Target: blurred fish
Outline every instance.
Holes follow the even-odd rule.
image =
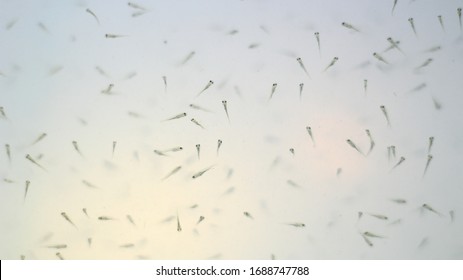
[[[112,144],[112,158],[114,155],[117,143],[117,141],[113,141]]]
[[[286,181],[288,185],[289,185],[296,188],[301,188],[301,187],[300,185],[296,183],[292,180],[290,180],[290,179]]]
[[[80,150],[78,146],[77,141],[72,141],[72,144],[77,153],[83,157],[83,155]]]
[[[111,94],[111,91],[114,86],[114,84],[110,83],[112,84],[109,84],[107,88],[103,90],[101,90],[101,93],[105,94],[109,94],[107,95]]]
[[[125,243],[127,244],[123,244],[118,247],[122,248],[133,248],[135,245],[132,243]]]
[[[336,176],[339,178],[342,172],[342,168],[337,168],[336,172]]]
[[[108,34],[105,34],[105,38],[112,39],[118,38],[127,37],[127,35],[123,35],[113,34],[106,33]]]
[[[371,247],[373,247],[373,243],[363,234],[361,234],[362,237],[367,244]]]
[[[54,66],[49,69],[48,75],[51,76],[52,76],[60,72],[63,68],[63,66],[59,65],[55,66]]]
[[[128,2],[128,6],[129,6],[135,9],[143,10],[147,10],[147,9],[138,4],[132,2]]]
[[[87,212],[87,209],[86,208],[82,208],[83,213],[89,218],[89,216]]]
[[[166,121],[173,120],[181,118],[187,116],[187,115],[186,113],[183,113],[176,115],[170,118],[163,120]]]
[[[391,16],[393,14],[397,4],[398,0],[394,0],[392,9],[391,12]]]
[[[85,180],[82,180],[82,183],[86,186],[90,188],[94,188],[97,189],[98,187],[91,183]]]
[[[413,18],[409,18],[408,20],[413,31],[416,36],[417,36],[417,34],[416,29],[414,24],[414,20]]]
[[[162,77],[164,84],[164,92],[167,92],[167,77],[166,76],[162,76]]]
[[[218,139],[217,146],[217,155],[219,155],[219,150],[222,144],[222,140],[220,139]]]
[[[393,41],[391,42],[395,44],[394,45],[393,45],[392,44],[383,51],[383,53],[387,52],[393,49],[395,49],[395,47],[393,46],[396,45],[398,46],[400,43],[400,41]]]
[[[181,226],[179,216],[177,211],[177,231],[180,232],[182,231],[182,227]]]
[[[46,246],[46,248],[55,249],[66,249],[67,247],[67,245],[65,244],[58,244],[56,245],[52,245]]]
[[[462,8],[457,8],[457,13],[459,21],[460,32],[462,29]]]
[[[310,79],[311,78],[309,73],[302,61],[303,60],[299,57],[296,59],[302,69],[307,75]],[[275,83],[274,85],[276,85]]]
[[[4,107],[0,107],[0,114],[1,118],[6,119],[8,119],[6,114],[4,110]]]
[[[388,217],[384,215],[377,214],[373,214],[369,213],[369,215],[378,219],[383,220],[388,220]]]
[[[230,124],[229,112],[228,114],[227,103],[227,102],[228,101],[224,100],[222,102],[225,112],[227,116],[227,118]]]
[[[352,25],[352,24],[346,22],[342,22],[342,26],[343,26],[351,30],[358,32],[360,32],[360,30]]]
[[[323,71],[324,72],[325,72],[331,67],[338,61],[338,57],[334,57],[330,63]]]
[[[134,226],[136,226],[136,225],[132,217],[130,216],[132,215],[126,215],[127,220]]]
[[[391,126],[389,116],[387,112],[386,107],[383,105],[381,105],[380,108],[385,117],[387,121],[387,125],[390,127]]]
[[[191,122],[192,122],[203,129],[205,129],[203,125],[201,125],[198,121],[193,118],[192,117]]]
[[[423,178],[424,177],[429,167],[430,163],[433,158],[433,156],[429,154],[428,153],[427,160],[424,170],[423,174]]]
[[[28,191],[30,185],[30,181],[28,180],[25,181],[25,186],[24,201],[25,201]]]
[[[302,94],[304,86],[304,83],[300,83],[299,86],[299,94],[300,100],[302,98]]]
[[[10,146],[9,144],[5,144],[5,149],[8,160],[11,165],[11,157]]]
[[[368,85],[368,80],[366,79],[363,80],[364,84],[363,82],[364,88],[364,92],[366,95],[367,91]]]
[[[152,151],[158,155],[163,156],[168,156],[168,155],[161,151],[157,150],[154,150]]]
[[[202,222],[205,218],[204,216],[200,216],[199,219],[196,224],[198,224]]]
[[[442,108],[442,104],[433,97],[432,98],[432,102],[433,100],[434,107],[436,110],[440,110]]]
[[[454,210],[450,210],[449,213],[450,218],[450,222],[453,223],[455,219],[455,211]]]
[[[244,211],[246,212],[243,212],[244,216],[245,216],[251,219],[254,219],[252,215],[248,212]]]
[[[36,144],[42,140],[47,136],[47,133],[44,133],[40,134],[36,140],[31,143],[31,145],[35,145]]]
[[[5,29],[8,30],[9,30],[17,23],[18,19],[16,18],[11,20],[5,25]]]
[[[293,156],[295,155],[295,151],[294,148],[290,148],[289,150]]]
[[[403,54],[404,54],[404,53],[400,47],[399,47],[397,42],[392,39],[392,37],[388,37],[387,40],[390,44],[392,48],[394,48],[398,50]]]
[[[42,22],[38,22],[37,25],[40,29],[46,33],[50,33],[48,29]]]
[[[426,204],[423,204],[421,208],[425,210],[427,210],[436,214],[439,216],[443,216],[442,214],[434,209],[429,205],[425,203]]]
[[[198,96],[200,95],[215,83],[211,80],[207,83],[207,85],[196,95]]]
[[[195,54],[195,52],[193,51],[191,52],[184,58],[180,64],[181,65],[183,65],[187,63]]]
[[[182,167],[183,166],[177,166],[164,177],[162,178],[162,182],[163,181],[170,177],[179,171]]]
[[[7,183],[14,183],[16,182],[12,180],[7,178],[4,178],[3,181]]]
[[[87,238],[87,242],[89,247],[91,247],[92,243],[92,238]]]
[[[358,220],[360,220],[362,218],[363,214],[363,212],[359,211],[358,214]]]
[[[433,59],[431,58],[429,58],[425,61],[421,64],[422,65],[416,67],[415,70],[419,70],[427,66],[432,62],[433,62]]]
[[[445,30],[446,32],[443,20],[442,15],[438,15],[437,18],[438,16],[438,20],[442,29],[445,33]]]
[[[363,234],[364,236],[374,238],[386,238],[383,236],[379,235],[371,233],[372,232],[365,231]]]
[[[64,260],[64,259],[61,253],[60,252],[56,252],[56,254],[55,254],[60,260]]]
[[[61,212],[61,214],[63,218],[77,229],[77,226],[73,223],[69,217],[65,212]]]
[[[26,256],[24,255],[20,255],[20,259],[23,260],[27,259],[26,258]]]
[[[31,162],[45,171],[47,171],[43,166],[38,163],[28,154],[24,157],[27,159]]]
[[[114,218],[107,216],[100,216],[99,215],[98,220],[105,221],[110,221],[115,220]]]
[[[391,201],[396,203],[399,204],[405,204],[408,202],[404,199],[397,198],[399,199],[391,199]]]
[[[369,129],[366,129],[365,131],[368,137],[369,137],[370,143],[370,147],[368,153],[367,151],[367,155],[371,153],[371,152],[375,146],[375,143],[372,137]]]
[[[105,71],[100,67],[99,66],[95,66],[95,68],[100,75],[107,77],[109,77]]]
[[[272,84],[271,93],[269,99],[270,100],[273,96],[277,87],[277,83],[273,83],[275,84]]]
[[[374,51],[373,55],[375,58],[382,62],[386,64],[388,64],[390,63],[386,61],[382,56],[375,52]]]
[[[95,13],[88,8],[87,7],[86,12],[93,16],[95,20],[96,20],[98,24],[100,24],[99,20]]]

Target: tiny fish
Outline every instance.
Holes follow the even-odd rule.
[[[277,83],[273,83],[275,84],[272,84],[271,93],[269,99],[270,100],[273,96],[275,92],[277,87]]]
[[[374,238],[384,238],[386,237],[382,236],[376,234],[370,233],[372,232],[365,231],[363,234],[364,236]]]
[[[334,57],[330,63],[324,70],[323,72],[325,72],[331,67],[338,61],[338,57]]]
[[[399,161],[392,167],[391,171],[393,170],[405,161],[405,157],[401,156],[403,157],[400,157]]]
[[[358,152],[363,155],[364,155],[362,151],[358,148],[352,140],[348,139],[345,141],[353,148]]]
[[[227,103],[227,102],[228,101],[224,100],[222,102],[227,118],[230,124],[229,112],[228,114]]]
[[[61,212],[61,214],[63,218],[77,229],[77,226],[73,223],[69,217],[65,212]]]
[[[25,182],[25,187],[24,200],[25,200],[27,195],[30,184],[30,182],[31,181],[27,180]]]
[[[206,172],[210,170],[213,166],[209,167],[196,173],[191,177],[194,179],[195,179],[201,176]]]
[[[181,118],[187,116],[187,115],[186,113],[183,113],[176,115],[170,118],[163,120],[166,121],[173,120]]]
[[[386,61],[382,56],[375,52],[374,51],[373,55],[376,59],[386,64],[388,64],[390,63]]]
[[[352,24],[346,22],[342,22],[342,26],[343,26],[351,30],[358,32],[360,32],[360,30],[352,25]]]
[[[245,216],[251,219],[254,219],[252,215],[248,212],[244,211],[246,212],[243,212],[244,216]]]
[[[126,37],[126,35],[122,35],[112,34],[107,33],[106,35],[105,33],[105,38],[112,39]]]
[[[132,215],[126,215],[127,220],[134,226],[136,226],[136,225],[132,217],[130,216]]]
[[[315,32],[314,34],[317,42],[319,53],[320,54],[321,54],[320,39],[320,37],[319,32]]]
[[[387,125],[390,127],[391,126],[389,116],[387,112],[386,107],[383,105],[381,105],[380,108],[386,119],[387,123]]]
[[[47,171],[43,166],[38,163],[28,154],[24,157],[27,159],[31,162],[45,171]]]
[[[218,139],[217,146],[217,155],[219,155],[219,150],[222,144],[222,140],[220,139]]]
[[[195,54],[195,52],[193,51],[191,52],[184,58],[180,64],[181,65],[183,65],[187,63]]]
[[[211,79],[207,84],[197,95],[198,96],[200,95],[214,84],[214,83]]]
[[[78,146],[78,145],[77,141],[72,141],[72,144],[77,153],[83,157],[83,155],[80,150]]]
[[[429,154],[427,157],[427,161],[424,169],[423,176],[424,177],[429,167],[430,163],[433,158],[433,156]]]
[[[100,216],[99,215],[98,220],[105,221],[115,220],[114,219],[114,218],[106,216]]]
[[[301,58],[299,57],[296,59],[298,63],[302,69],[307,75],[310,79],[310,75],[308,71],[303,63]]]
[[[203,125],[201,125],[198,121],[193,118],[192,117],[191,122],[192,122],[203,129],[205,129]]]
[[[414,20],[413,18],[409,18],[408,20],[413,31],[416,36],[417,36],[417,34],[416,29],[414,24]]]
[[[87,14],[88,13],[94,17],[98,24],[100,24],[99,20],[95,13],[93,12],[88,8],[86,10]]]
[[[200,216],[198,222],[195,224],[198,224],[202,222],[205,218],[204,216]]]
[[[163,178],[162,179],[163,181],[170,177],[179,171],[182,167],[183,166],[178,166],[176,167],[171,171]]]
[[[304,83],[300,83],[299,86],[299,94],[300,100],[302,98],[302,94],[304,86]]]
[[[198,159],[200,159],[200,144],[196,144],[195,147],[196,147]]]

